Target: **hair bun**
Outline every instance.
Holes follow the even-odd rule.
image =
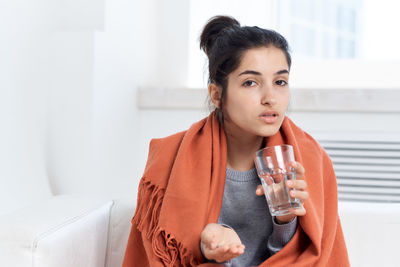
[[[240,27],[240,23],[235,19],[231,17],[227,16],[215,16],[210,19],[205,26],[200,37],[200,49],[202,49],[206,54],[208,56],[211,49],[219,35],[224,31],[235,27]]]

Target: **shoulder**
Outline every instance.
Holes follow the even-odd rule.
[[[186,138],[191,135],[195,134],[202,128],[206,121],[206,119],[204,119],[195,123],[187,130],[176,133],[166,137],[152,139],[150,142],[148,156],[144,174],[144,176],[151,177],[157,176],[161,179],[166,178],[160,177],[160,173],[164,173],[167,177],[173,165],[184,140]]]
[[[149,154],[152,152],[159,152],[161,149],[162,151],[169,150],[174,150],[174,148],[178,148],[186,132],[187,131],[183,131],[161,138],[157,138],[151,139],[149,147]]]
[[[179,148],[184,136],[187,131],[182,131],[163,138],[157,138],[151,139],[149,146],[149,150],[147,164],[148,165],[159,160],[164,161],[168,161],[168,159],[174,158]]]
[[[184,131],[165,137],[152,139],[150,142],[147,160],[145,168],[142,179],[146,179],[145,180],[162,187],[165,187],[174,161],[178,152],[181,143],[186,131]]]
[[[154,153],[158,153],[161,151],[164,153],[171,153],[176,154],[185,136],[190,136],[198,133],[202,127],[203,127],[206,122],[207,118],[206,118],[192,124],[189,129],[167,136],[168,137],[158,138],[152,139],[150,142],[149,151],[149,155],[153,154]]]
[[[336,178],[333,166],[333,163],[325,149],[319,144],[317,140],[308,133],[300,128],[292,121],[288,118],[288,122],[293,133],[294,133],[297,145],[301,159],[301,162],[306,170],[306,176],[308,179],[312,179],[313,187],[319,188],[317,189],[322,191],[322,186],[327,186],[331,188],[336,188]],[[316,185],[320,184],[320,188]],[[316,183],[318,181],[322,183]]]

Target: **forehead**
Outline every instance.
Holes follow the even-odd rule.
[[[244,52],[241,58],[240,66],[233,72],[240,72],[246,70],[256,70],[260,72],[271,71],[278,71],[284,69],[289,69],[285,54],[282,50],[273,46],[265,47],[253,48],[248,50]]]

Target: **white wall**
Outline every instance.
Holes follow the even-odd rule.
[[[21,1],[0,1],[0,213],[9,211],[20,205],[27,205],[31,201],[38,200],[50,194],[50,189],[46,184],[47,179],[45,154],[46,126],[46,102],[48,85],[47,76],[49,65],[49,58],[45,55],[48,48],[47,40],[48,36],[50,15],[46,8],[47,0],[33,2],[19,0]],[[34,185],[39,185],[35,191],[29,190]]]
[[[82,1],[76,0],[72,1],[60,0],[53,4],[53,18],[49,24],[53,26],[48,38],[50,48],[47,53],[51,60],[48,78],[50,85],[47,104],[47,143],[46,150],[49,181],[54,194],[73,193],[79,193],[91,183],[92,171],[92,148],[91,144],[93,124],[93,103],[94,93],[93,86],[94,64],[94,31],[103,29],[105,1],[86,0]]]
[[[194,122],[207,115],[207,110],[139,110],[136,105],[136,92],[139,87],[181,87],[187,85],[188,49],[186,44],[193,41],[188,29],[189,1],[181,0],[167,1],[160,0],[140,1],[116,0],[98,1],[60,0],[56,1],[44,0],[1,0],[0,5],[0,74],[0,116],[2,127],[0,134],[1,177],[12,176],[14,181],[21,176],[30,176],[32,181],[49,180],[52,192],[56,194],[97,194],[109,196],[135,196],[139,180],[145,165],[149,140],[155,137],[162,137],[187,128]],[[374,132],[384,128],[388,131],[398,131],[398,125],[392,129],[385,127],[388,121],[395,121],[399,114],[313,113],[291,113],[295,121],[311,132],[351,130],[356,132],[365,129]],[[46,190],[39,194],[46,195]]]
[[[135,89],[144,83],[158,79],[158,71],[154,72],[159,45],[157,39],[157,14],[156,1],[103,1],[87,0],[83,1],[17,0],[1,0],[0,5],[0,99],[0,162],[1,202],[11,202],[9,197],[27,194],[20,188],[29,188],[32,195],[45,197],[50,194],[50,188],[45,186],[49,180],[53,194],[128,194],[135,191],[138,179],[143,168],[143,157],[137,149],[140,145],[135,96]]]
[[[157,81],[158,75],[156,60],[158,54],[157,17],[156,1],[106,1],[105,31],[95,33],[95,51],[93,117],[92,141],[93,151],[92,157],[93,161],[92,174],[90,180],[92,188],[85,187],[81,190],[115,195],[124,194],[136,194],[138,180],[144,167],[145,158],[143,145],[139,139],[140,129],[138,125],[139,116],[136,107],[136,91],[139,86]]]
[[[88,2],[93,9],[69,8],[70,16],[63,14],[72,20],[65,23],[69,30],[58,33],[55,53],[57,56],[56,67],[61,68],[61,75],[55,77],[54,81],[58,83],[50,101],[49,120],[49,143],[48,160],[50,167],[49,178],[55,194],[98,194],[112,196],[135,196],[138,183],[145,165],[149,139],[158,136],[164,136],[177,130],[176,125],[170,125],[170,131],[161,125],[169,121],[162,118],[153,118],[151,114],[136,110],[136,92],[139,87],[147,86],[168,87],[185,85],[187,73],[187,51],[188,27],[185,23],[188,19],[188,2],[183,0],[165,1],[160,0],[144,1],[119,1]],[[188,121],[192,118],[185,113],[180,115]],[[83,13],[85,19],[74,20]],[[187,122],[182,128],[188,127]]]

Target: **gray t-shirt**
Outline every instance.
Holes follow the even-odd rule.
[[[277,224],[271,216],[267,205],[265,197],[255,195],[256,189],[260,182],[255,169],[242,172],[233,170],[228,167],[227,172],[222,205],[218,221],[219,224],[223,224],[232,228],[237,232],[242,242],[245,246],[245,252],[241,255],[228,262],[223,263],[223,265],[234,267],[238,266],[242,267],[258,265],[277,252],[288,243],[295,233],[297,225],[297,218],[289,223],[281,225]]]

